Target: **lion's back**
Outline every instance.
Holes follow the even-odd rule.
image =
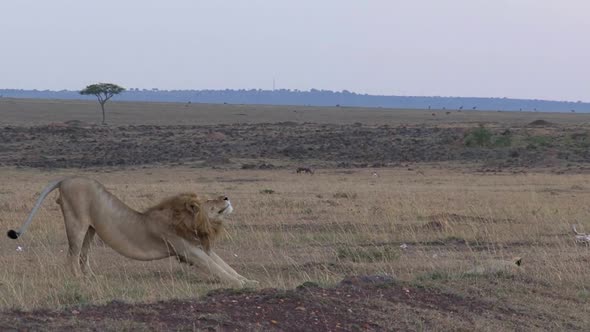
[[[103,187],[98,181],[91,179],[83,177],[73,177],[62,180],[59,187],[61,191],[70,194],[83,194],[96,191],[98,189],[102,189]]]
[[[72,177],[62,180],[59,186],[60,200],[70,203],[75,209],[88,209],[91,203],[97,199],[97,194],[105,188],[98,182],[92,179],[81,177]]]

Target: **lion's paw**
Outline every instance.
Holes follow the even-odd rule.
[[[255,280],[251,280],[247,279],[248,280],[244,280],[244,286],[242,287],[249,288],[255,288],[259,286],[260,284],[259,282]]]

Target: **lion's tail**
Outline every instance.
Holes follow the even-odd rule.
[[[16,239],[22,235],[26,230],[32,221],[33,218],[37,211],[40,207],[46,197],[54,190],[58,188],[62,180],[52,182],[45,187],[28,217],[24,224],[20,228],[18,231],[13,230],[9,230],[7,234],[10,239]]]

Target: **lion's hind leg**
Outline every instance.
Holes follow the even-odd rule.
[[[67,234],[69,246],[68,257],[68,263],[70,267],[72,273],[76,276],[81,276],[81,267],[80,263],[81,257],[81,252],[84,240],[86,233],[81,230],[77,229],[68,229]]]
[[[81,221],[70,208],[67,203],[67,200],[60,198],[59,204],[61,208],[64,219],[69,248],[68,255],[67,264],[74,275],[78,277],[82,275],[80,263],[81,261],[81,254],[85,238],[87,234],[90,225]]]
[[[90,226],[87,231],[84,238],[81,250],[80,257],[80,263],[81,269],[83,274],[88,275],[95,275],[92,271],[89,263],[88,256],[91,244],[96,232],[94,228]]]

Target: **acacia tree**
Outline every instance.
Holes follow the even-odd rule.
[[[104,125],[106,124],[105,117],[105,111],[104,104],[115,95],[125,91],[125,88],[111,83],[99,83],[95,84],[89,85],[87,87],[79,92],[82,95],[95,95],[97,98],[102,110],[102,124]]]

